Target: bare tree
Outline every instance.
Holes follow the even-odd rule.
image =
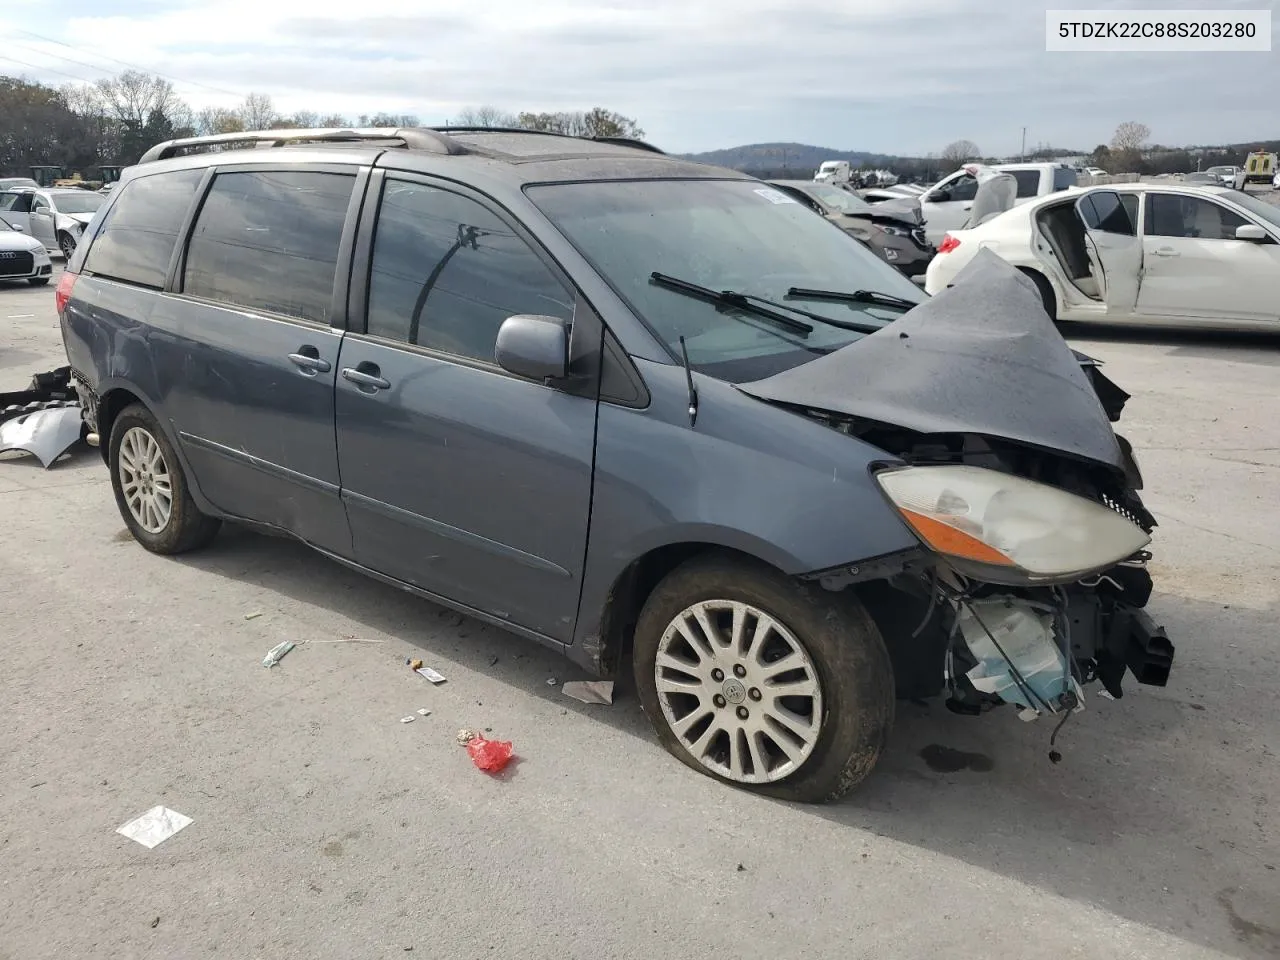
[[[1136,172],[1142,161],[1142,148],[1150,135],[1150,129],[1144,124],[1134,121],[1125,121],[1118,125],[1112,139],[1111,152],[1113,165],[1119,168],[1111,172]]]
[[[370,128],[388,128],[415,127],[420,125],[420,119],[415,115],[402,114],[398,115],[380,112],[374,115],[362,115],[358,117],[356,126]]]
[[[155,114],[167,116],[178,101],[170,81],[134,70],[126,70],[117,77],[98,80],[96,84],[97,91],[106,107],[118,120],[134,129],[142,129]]]
[[[197,129],[203,135],[234,133],[242,132],[245,128],[240,115],[238,111],[222,107],[208,107],[198,112],[196,123]]]
[[[350,126],[347,118],[340,114],[333,113],[322,117],[318,120],[318,125],[322,128],[344,128]]]
[[[269,94],[250,93],[239,107],[238,113],[244,130],[257,131],[271,129],[278,117]]]
[[[287,128],[300,129],[313,129],[321,126],[319,115],[316,111],[302,110],[295,112],[291,117],[282,119],[280,123]]]
[[[946,145],[941,154],[941,158],[945,166],[952,170],[957,169],[966,162],[980,159],[982,155],[980,150],[976,144],[968,140],[958,140]]]
[[[468,127],[499,128],[513,128],[519,125],[517,116],[493,106],[485,105],[480,107],[468,108],[461,111],[456,118],[450,121],[450,125]]]
[[[518,125],[526,129],[582,137],[621,137],[639,139],[645,135],[634,119],[599,107],[586,112],[570,112],[542,113],[522,112],[517,119]]]

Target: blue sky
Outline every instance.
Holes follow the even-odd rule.
[[[269,93],[282,111],[415,113],[426,123],[444,122],[464,107],[489,104],[511,110],[585,109],[599,104],[637,118],[654,143],[679,153],[767,141],[799,141],[837,148],[920,155],[960,138],[972,139],[988,156],[1018,152],[1024,125],[1029,143],[1092,149],[1126,119],[1147,123],[1155,141],[1173,144],[1230,142],[1280,137],[1275,98],[1280,85],[1280,53],[1193,54],[1051,54],[1044,51],[1045,9],[1259,8],[1273,10],[1273,31],[1280,21],[1273,2],[1059,0],[1038,4],[1017,0],[686,0],[488,0],[484,3],[308,0],[108,0],[72,7],[46,0],[5,0],[6,43],[0,47],[0,71],[56,84],[111,75],[128,62],[178,79],[177,91],[194,106],[229,105],[250,91]]]

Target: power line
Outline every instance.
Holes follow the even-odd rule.
[[[94,81],[48,67],[34,64],[5,55],[0,55],[0,60],[6,60],[32,69],[56,74],[82,82],[92,84]]]
[[[18,32],[43,41],[61,46],[74,51],[114,62],[123,66],[154,74],[172,82],[201,87],[212,91],[239,97],[244,94],[191,80],[186,80],[164,74],[147,67],[75,46],[71,44],[21,28],[15,28]]]
[[[15,45],[22,49],[30,52],[34,52],[42,56],[52,57],[57,59],[84,66],[107,73],[113,72],[105,67],[85,61],[78,60],[61,55],[51,53],[28,44],[17,43]]]

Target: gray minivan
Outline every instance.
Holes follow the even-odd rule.
[[[245,133],[159,144],[128,170],[88,229],[56,291],[62,332],[90,431],[99,437],[123,521],[145,549],[168,555],[207,546],[224,520],[290,535],[350,567],[555,648],[600,677],[631,667],[642,707],[671,753],[698,771],[781,798],[821,802],[841,795],[873,769],[892,724],[895,697],[944,696],[954,712],[975,715],[1002,704],[1058,726],[1083,705],[1083,685],[1097,679],[1116,697],[1126,668],[1142,683],[1165,683],[1174,648],[1143,609],[1151,592],[1146,549],[1155,523],[1138,498],[1142,480],[1128,446],[1111,428],[1128,396],[1061,340],[1029,281],[990,254],[979,258],[951,289],[934,299],[795,199],[739,172],[679,161],[643,143],[516,131],[409,129]]]

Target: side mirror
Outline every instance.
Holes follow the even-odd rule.
[[[498,331],[495,347],[495,361],[507,372],[534,380],[561,379],[567,377],[569,366],[570,323],[559,318],[537,315],[516,315],[506,318]]]
[[[1263,242],[1268,239],[1268,235],[1263,227],[1253,224],[1245,224],[1238,227],[1235,233],[1235,238],[1242,241],[1259,242]]]
[[[943,190],[931,190],[924,194],[921,201],[930,203],[944,202],[947,198],[947,192]]]

